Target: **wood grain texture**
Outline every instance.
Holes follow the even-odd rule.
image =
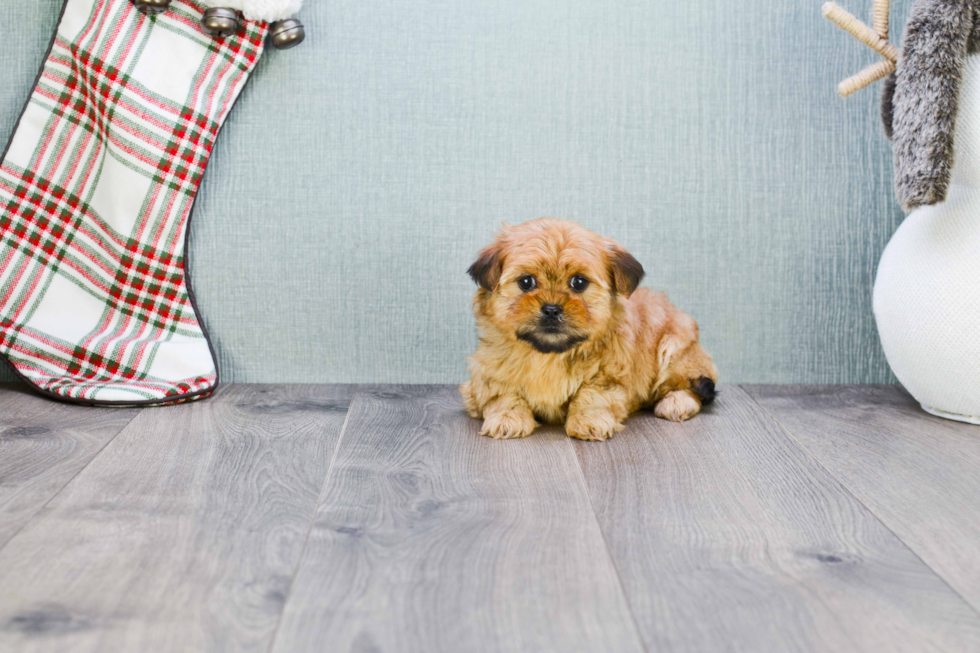
[[[34,520],[0,551],[0,650],[35,651],[168,651],[267,650],[306,537],[352,394],[352,388],[304,386],[225,386],[214,398],[192,404],[145,410]]]
[[[922,411],[915,400],[899,386],[751,387],[746,389],[806,450],[833,474],[885,524],[980,612],[980,427],[937,418]]]
[[[349,420],[274,645],[274,651],[320,650],[393,652],[566,651],[642,651],[640,640],[598,530],[569,439],[552,429],[524,440],[504,442],[478,436],[478,422],[464,415],[455,387],[361,388],[350,410]]]
[[[601,446],[577,442],[575,446],[607,542],[649,651],[935,651],[976,650],[980,645],[980,616],[780,429],[741,389],[728,385],[712,409],[684,424],[667,423],[645,414],[632,417],[625,431]]]
[[[30,393],[21,386],[2,385],[0,389],[0,549],[88,464],[108,442],[136,417],[140,409],[96,409],[54,402]]]

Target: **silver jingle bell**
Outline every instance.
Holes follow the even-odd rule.
[[[133,3],[137,10],[146,15],[155,15],[165,12],[171,3],[171,0],[133,0]]]
[[[201,20],[201,25],[204,32],[211,37],[222,38],[233,34],[239,30],[241,26],[241,16],[237,10],[226,8],[213,8],[206,9]]]
[[[286,19],[272,24],[269,31],[272,44],[277,50],[285,50],[299,45],[305,38],[305,29],[301,22],[295,19]]]

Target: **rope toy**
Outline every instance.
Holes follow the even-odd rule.
[[[822,12],[825,17],[866,45],[883,56],[884,60],[871,65],[854,75],[842,81],[838,86],[837,91],[843,98],[867,86],[886,77],[895,71],[899,52],[888,40],[889,22],[889,0],[875,0],[873,7],[873,29],[842,8],[834,2],[828,1],[822,7]]]

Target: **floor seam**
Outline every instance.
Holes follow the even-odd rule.
[[[25,529],[35,521],[38,517],[53,500],[61,495],[70,484],[90,466],[95,459],[99,457],[106,448],[121,434],[129,428],[132,424],[143,412],[147,408],[142,408],[101,446],[84,465],[38,508],[28,521],[23,524],[17,531],[13,533],[9,539],[0,546],[0,552],[21,533]],[[119,410],[117,409],[106,409],[109,410]]]
[[[271,653],[278,635],[286,609],[292,596],[296,580],[301,569],[308,543],[315,525],[316,519],[326,491],[332,476],[338,456],[347,428],[354,403],[359,391],[362,386],[356,385],[352,394],[340,433],[315,505],[308,529],[294,570],[283,603],[270,639],[268,650]]]
[[[599,520],[591,492],[590,492],[582,465],[574,444],[568,437],[567,445],[570,449],[589,504],[594,523],[598,531],[610,565],[613,570],[628,612],[642,650],[649,653],[649,649],[639,625],[623,581],[622,576],[613,556],[605,533]],[[600,442],[592,444],[601,446]]]
[[[897,541],[938,578],[953,594],[961,599],[976,615],[980,618],[980,609],[953,587],[945,577],[920,556],[921,555],[895,531],[869,506],[859,497],[835,474],[827,467],[801,442],[797,439],[789,429],[785,426],[764,406],[758,400],[749,390],[740,384],[738,387],[743,390],[762,411],[808,456],[836,482],[843,490],[863,507],[884,528],[895,537]]]

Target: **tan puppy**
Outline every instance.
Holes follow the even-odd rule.
[[[516,226],[505,225],[492,244],[483,250],[468,272],[480,287],[473,300],[481,341],[470,361],[471,380],[460,387],[467,413],[484,421],[481,433],[496,439],[529,436],[538,422],[563,423],[569,436],[586,440],[606,440],[623,427],[623,422],[632,411],[652,405],[657,416],[678,422],[692,417],[714,398],[717,369],[699,343],[696,321],[673,306],[663,294],[636,288],[644,274],[642,266],[619,244],[572,223],[544,217]]]

